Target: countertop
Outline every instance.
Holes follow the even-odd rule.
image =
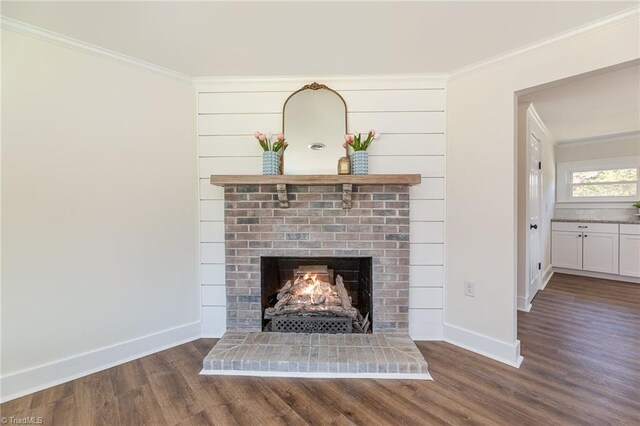
[[[555,219],[551,219],[552,222],[558,222],[581,223],[600,223],[623,224],[640,224],[640,218],[632,219],[620,219],[616,220],[596,219],[576,219],[560,218]]]

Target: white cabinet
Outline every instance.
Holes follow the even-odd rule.
[[[620,264],[619,274],[621,275],[635,277],[640,277],[640,225],[629,225],[620,225]]]
[[[573,269],[582,269],[583,256],[582,255],[582,233],[569,231],[552,231],[552,266]]]
[[[582,266],[583,270],[588,271],[614,274],[618,274],[618,233],[611,234],[584,232],[582,240],[583,257]]]
[[[581,223],[555,222],[552,225],[552,263],[554,267],[612,274],[618,274],[619,266],[619,233],[617,224]]]

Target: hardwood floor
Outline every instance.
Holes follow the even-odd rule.
[[[543,424],[640,425],[640,285],[557,274],[535,300],[531,312],[518,314],[519,336],[525,361],[519,370],[442,342],[421,342],[417,345],[427,358],[434,382],[386,380],[355,380],[205,377],[198,375],[204,356],[216,341],[203,339],[183,345],[6,403],[1,406],[2,416],[18,418],[40,416],[46,425],[167,425],[350,424],[473,424],[538,425]]]

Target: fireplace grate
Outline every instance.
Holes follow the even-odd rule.
[[[346,333],[352,333],[352,319],[347,317],[311,317],[288,315],[287,316],[273,317],[271,325],[271,331],[277,332],[298,333],[327,333],[331,334]]]

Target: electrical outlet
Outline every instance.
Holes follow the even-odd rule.
[[[465,281],[464,284],[464,295],[470,297],[475,297],[475,283],[470,281]]]

